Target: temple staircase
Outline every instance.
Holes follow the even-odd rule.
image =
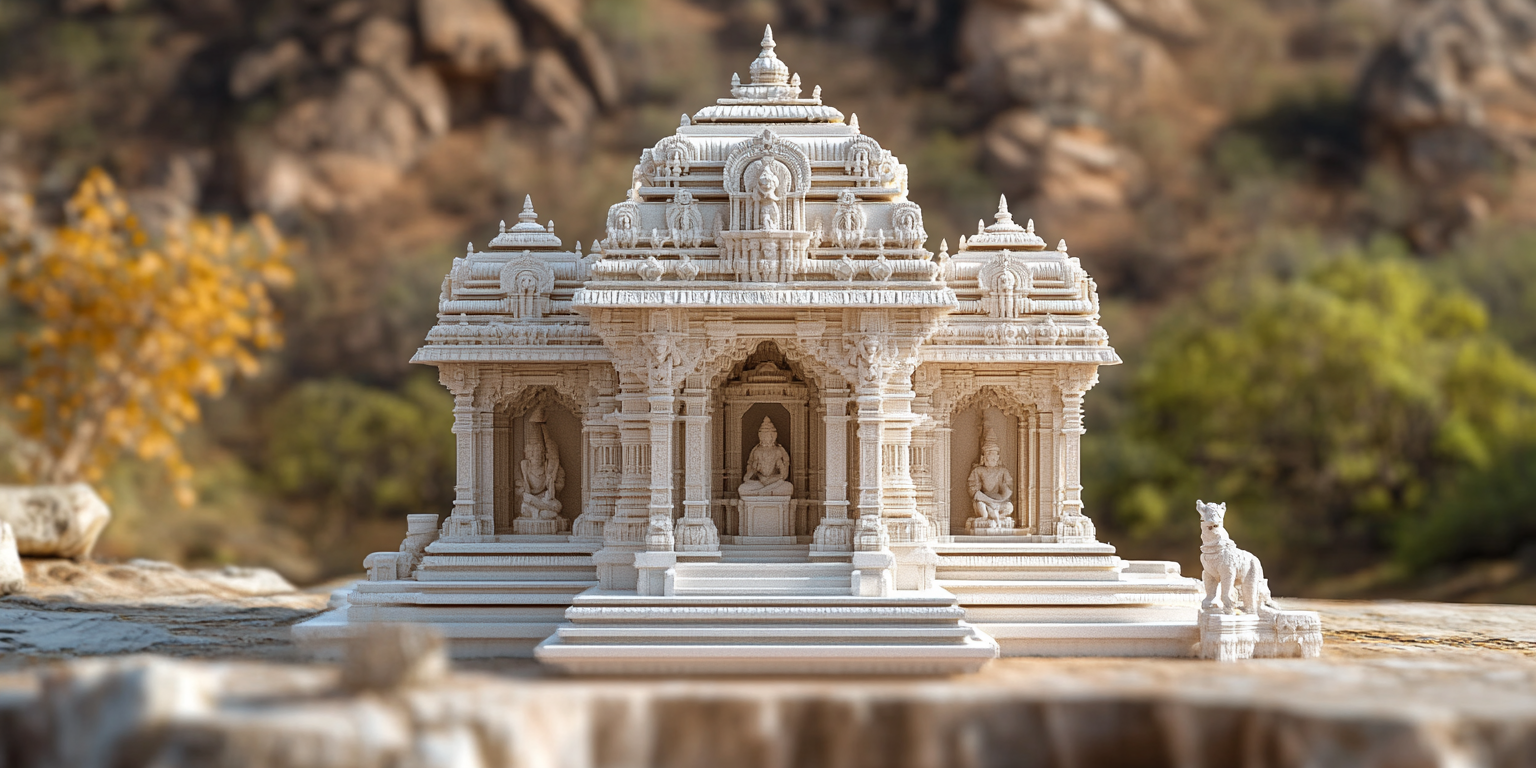
[[[1037,541],[1035,537],[953,536],[937,542],[937,585],[955,595],[970,621],[998,641],[1002,656],[1188,656],[1198,639],[1198,606],[1203,593],[1199,581],[1181,576],[1177,562],[1127,561],[1116,556],[1114,546],[1096,542],[1076,544]]]
[[[535,646],[553,633],[576,596],[599,585],[591,554],[601,548],[601,542],[572,541],[568,536],[518,536],[473,543],[436,541],[428,546],[413,579],[358,582],[337,608],[294,627],[295,638],[306,647],[325,655],[336,655],[348,634],[365,631],[368,624],[407,622],[431,624],[449,640],[454,657],[531,657]]]
[[[563,625],[534,651],[540,661],[577,674],[905,674],[935,675],[973,672],[997,655],[997,643],[964,621],[964,612],[950,594],[941,590],[901,592],[889,597],[853,597],[845,585],[842,594],[756,594],[748,592],[638,596],[633,593],[592,590],[576,597]]]

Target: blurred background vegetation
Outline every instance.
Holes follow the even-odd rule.
[[[1195,497],[1231,501],[1234,535],[1267,561],[1279,592],[1536,602],[1536,91],[1536,5],[1528,0],[890,0],[8,0],[0,4],[0,220],[15,273],[27,234],[70,225],[65,204],[91,167],[108,171],[152,241],[212,216],[273,223],[291,246],[292,284],[273,293],[283,346],[249,349],[260,364],[174,431],[197,500],[183,505],[166,464],[131,449],[104,464],[97,482],[117,512],[99,555],[272,565],[299,582],[356,572],[365,553],[397,546],[406,512],[448,510],[453,480],[450,400],[430,372],[405,363],[433,322],[439,281],[465,240],[483,242],[529,193],[567,241],[592,242],[639,152],[714,97],[751,61],[764,23],[774,24],[782,59],[907,163],[932,238],[955,240],[1003,194],[1051,240],[1064,236],[1100,285],[1110,338],[1124,358],[1089,397],[1084,465],[1089,513],[1124,556],[1177,558],[1195,573]],[[16,288],[0,301],[2,482],[19,480],[27,462],[16,395],[35,370],[26,347],[45,319]]]

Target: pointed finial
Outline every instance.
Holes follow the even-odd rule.
[[[819,101],[821,97],[821,87],[822,86],[818,85],[813,88],[812,98]]]
[[[792,87],[799,88],[801,82],[800,77],[797,72],[791,76],[790,84]]]
[[[506,229],[506,224],[504,219],[502,219],[499,224],[499,233],[505,234]]]
[[[574,251],[578,256],[581,252],[581,243],[578,239],[577,241],[575,241]]]
[[[978,227],[977,234],[983,234],[985,231],[985,225],[983,219],[978,219]]]
[[[947,239],[941,239],[940,254],[940,259],[944,258],[948,256],[948,250]]]
[[[772,51],[776,45],[772,35],[771,25],[765,25],[765,31],[760,46],[765,51]]]
[[[554,223],[552,219],[547,222],[546,231],[552,235],[554,232]]]
[[[733,73],[731,80],[731,84],[733,88],[740,86],[740,82],[739,73]]]
[[[472,241],[467,243],[466,251],[467,255],[471,255],[474,253],[474,249]]]
[[[858,134],[860,131],[858,117],[856,113],[852,113],[849,122],[849,126],[853,133]]]
[[[1034,234],[1034,223],[1032,218],[1027,220],[1026,231],[1030,234]]]
[[[691,119],[687,113],[682,113],[680,120],[680,127],[686,127],[691,125]]]
[[[998,211],[993,218],[1000,223],[1007,222],[1012,223],[1012,215],[1008,208],[1005,195],[1000,195]]]
[[[967,240],[966,236],[962,235],[959,240],[959,250],[963,251],[966,250],[967,244]]]
[[[1057,249],[1059,252],[1066,253],[1068,249],[1065,239],[1061,239],[1058,244],[1058,248]]]
[[[526,195],[522,210],[518,217],[520,223],[531,223],[536,224],[536,220],[537,216],[534,210],[530,195]]]

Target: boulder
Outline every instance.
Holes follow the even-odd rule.
[[[98,537],[111,519],[111,513],[104,501],[85,483],[59,486],[0,486],[0,522],[8,523],[14,532],[17,552],[25,556],[83,559],[88,557]]]
[[[1150,104],[1181,99],[1179,72],[1166,50],[1156,39],[1136,32],[1119,13],[1101,4],[1068,2],[1017,5],[982,2],[969,5],[960,25],[959,42],[966,86],[980,106],[995,110],[1016,104],[1055,115],[1089,114],[1108,116],[1128,115]]]
[[[25,574],[17,550],[14,532],[8,523],[0,522],[0,595],[11,594],[22,590],[26,583]]]
[[[429,51],[445,56],[457,73],[472,76],[481,76],[518,68],[524,63],[525,53],[516,23],[499,0],[420,0],[417,6],[424,46]]]
[[[1129,207],[1146,184],[1145,164],[1135,153],[1115,143],[1105,131],[1093,125],[1080,123],[1057,125],[1034,111],[1018,108],[1002,112],[989,123],[982,140],[988,167],[1009,195],[1039,196],[1059,208],[1119,209]]]
[[[1380,51],[1364,74],[1359,92],[1374,137],[1391,145],[1415,179],[1428,183],[1445,183],[1504,167],[1512,160],[1529,157],[1536,140],[1536,44],[1536,5],[1515,0],[1439,0],[1408,16],[1390,43]]]

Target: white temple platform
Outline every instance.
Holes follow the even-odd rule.
[[[535,646],[553,633],[576,595],[599,585],[591,556],[600,543],[571,541],[565,536],[543,537],[490,537],[484,542],[435,542],[428,546],[413,579],[359,582],[345,597],[346,604],[293,627],[293,636],[302,646],[322,655],[335,655],[348,635],[378,623],[430,623],[448,639],[453,656],[461,658],[492,657],[531,657]]]
[[[953,674],[973,672],[998,655],[998,643],[966,622],[954,596],[945,591],[903,592],[891,597],[854,597],[846,595],[703,595],[642,597],[630,592],[593,590],[577,597],[555,634],[536,648],[538,660],[576,674]]]
[[[1180,576],[1178,563],[1158,561],[1126,561],[1114,555],[1115,547],[1094,541],[1077,544],[1043,543],[1026,536],[998,537],[955,536],[938,542],[937,584],[956,596],[970,622],[999,642],[1002,656],[1190,656],[1199,639],[1200,581]]]

